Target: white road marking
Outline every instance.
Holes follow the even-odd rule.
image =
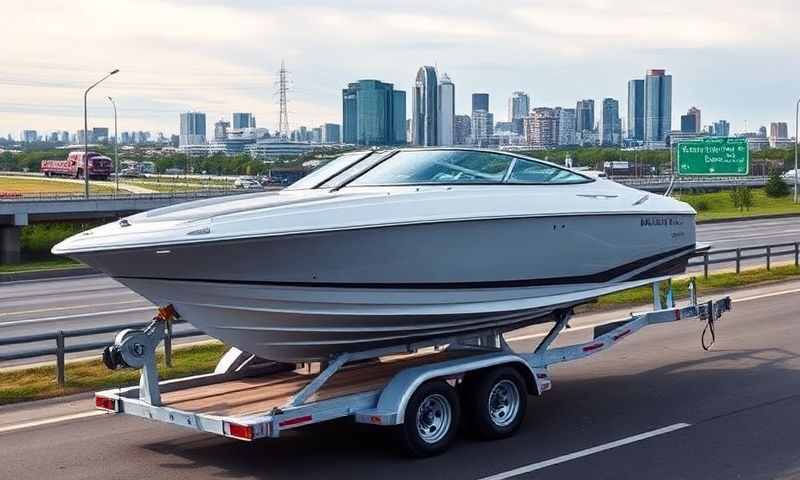
[[[13,316],[26,314],[48,312],[48,311],[69,310],[105,306],[118,305],[145,302],[147,301],[143,299],[137,299],[135,300],[106,303],[97,303],[89,305],[81,305],[57,307],[20,311],[16,311],[0,313],[0,317]]]
[[[743,297],[738,299],[734,298],[733,301],[737,303],[772,297],[782,295],[794,293],[800,293],[800,288],[797,289],[788,290],[769,293],[747,297]]]
[[[520,467],[480,479],[483,480],[502,480],[529,473],[555,465],[591,455],[622,446],[630,444],[657,436],[665,434],[691,426],[691,424],[685,423],[677,423],[672,425],[600,445],[550,459]]]
[[[0,322],[0,327],[5,327],[37,323],[44,323],[63,320],[110,315],[116,314],[143,311],[155,311],[155,307],[151,306],[147,307],[142,307],[116,310],[112,311],[97,312],[89,313],[68,315],[30,319],[4,322]]]
[[[0,427],[0,433],[4,433],[18,430],[28,428],[56,423],[106,414],[107,412],[100,410],[93,410],[84,412],[39,420],[22,423]]]

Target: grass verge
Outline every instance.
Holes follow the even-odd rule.
[[[110,372],[99,359],[68,363],[66,369],[66,384],[64,388],[58,387],[55,380],[55,366],[51,365],[25,369],[0,371],[0,405],[136,384],[139,378],[139,371],[126,369]],[[775,267],[769,271],[762,269],[747,270],[740,273],[721,273],[712,275],[707,279],[697,278],[698,293],[707,294],[721,290],[776,282],[800,277],[800,268],[790,265]],[[221,342],[174,349],[173,367],[169,369],[163,368],[163,355],[159,352],[160,377],[166,379],[212,372],[226,348]],[[601,297],[596,303],[582,307],[582,311],[609,309],[652,303],[652,291],[650,287],[643,287]],[[673,290],[678,298],[685,298],[688,293],[688,279],[673,280]]]
[[[27,369],[0,371],[0,405],[47,398],[116,387],[138,384],[139,374],[137,370],[125,369],[109,372],[100,359],[68,363],[65,370],[66,384],[64,388],[60,388],[55,381],[56,374],[54,365],[43,366]],[[158,354],[160,379],[166,379],[212,372],[225,350],[225,346],[220,343],[210,343],[183,348],[178,348],[173,351],[173,367],[168,369],[163,366],[163,353]]]
[[[763,188],[752,189],[753,197],[753,205],[749,210],[741,211],[734,206],[729,189],[718,192],[701,194],[681,194],[677,192],[675,196],[693,206],[698,212],[697,221],[737,218],[746,218],[770,215],[793,214],[800,214],[800,205],[794,204],[791,196],[776,198],[767,196]]]
[[[42,271],[59,269],[77,267],[82,264],[68,258],[54,258],[52,259],[30,261],[18,264],[8,265],[0,265],[0,275],[37,271]]]
[[[20,194],[73,193],[83,193],[85,188],[82,182],[71,182],[14,176],[4,177],[0,176],[0,192]],[[101,186],[94,184],[90,184],[90,191],[93,193],[112,193],[113,189],[105,186]]]

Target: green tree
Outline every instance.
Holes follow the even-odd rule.
[[[778,198],[786,196],[790,193],[790,189],[777,170],[773,170],[765,187],[765,191],[767,196],[775,198]]]
[[[735,208],[737,208],[741,211],[748,210],[748,212],[754,203],[752,192],[748,187],[744,186],[738,186],[731,190],[730,195]]]

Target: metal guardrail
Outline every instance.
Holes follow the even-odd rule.
[[[260,190],[253,190],[235,189],[232,188],[228,189],[207,189],[192,191],[158,192],[150,193],[139,193],[121,192],[117,194],[112,193],[106,194],[93,194],[87,199],[83,193],[49,193],[45,192],[37,193],[27,193],[20,196],[0,196],[0,202],[58,201],[93,201],[130,200],[155,200],[194,199],[207,198],[228,195],[233,195],[245,193],[254,193],[262,191],[267,191],[270,189]]]
[[[100,327],[68,330],[61,330],[49,333],[0,338],[0,346],[19,345],[49,341],[55,341],[55,348],[44,348],[27,350],[20,352],[5,354],[0,354],[0,362],[14,360],[52,356],[56,356],[56,378],[58,385],[64,387],[65,381],[66,353],[78,353],[101,350],[113,343],[108,341],[96,341],[73,345],[67,345],[66,341],[70,339],[108,333],[116,333],[125,329],[136,329],[146,327],[150,322],[131,324],[119,324]],[[173,332],[172,325],[178,323],[187,323],[182,320],[167,322],[164,343],[164,358],[166,367],[172,367],[172,339],[185,338],[205,335],[202,331],[193,328],[178,332]]]
[[[794,256],[794,266],[800,266],[800,242],[786,243],[734,248],[720,249],[698,254],[691,258],[702,258],[702,261],[689,262],[688,267],[702,266],[704,278],[708,279],[709,269],[709,265],[726,264],[735,264],[735,272],[740,274],[742,261],[754,259],[765,259],[765,265],[767,270],[771,270],[772,259],[779,257]],[[752,251],[761,252],[759,253],[747,253]]]
[[[69,330],[60,330],[52,333],[0,338],[0,347],[10,345],[20,345],[48,341],[55,341],[55,348],[33,349],[15,353],[5,354],[0,353],[0,362],[38,357],[55,356],[57,379],[59,385],[63,386],[65,382],[65,358],[66,354],[101,350],[111,344],[107,341],[98,341],[66,346],[67,339],[110,333],[116,333],[124,329],[146,327],[150,322],[130,324],[121,324],[92,328]],[[735,273],[740,273],[743,260],[765,259],[766,270],[771,270],[773,259],[793,255],[795,267],[800,266],[800,242],[785,243],[714,250],[692,256],[702,260],[698,261],[690,261],[688,267],[703,266],[703,277],[708,279],[710,266],[722,264],[735,264]],[[172,340],[176,338],[184,338],[205,335],[202,331],[193,328],[177,332],[172,332],[172,324],[185,323],[185,321],[179,320],[169,323],[164,342],[165,358],[165,366],[171,366]]]

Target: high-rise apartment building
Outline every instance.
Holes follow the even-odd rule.
[[[508,104],[508,122],[513,122],[518,119],[523,119],[529,116],[530,108],[530,98],[527,93],[520,91],[513,92]]]
[[[688,114],[681,116],[681,127],[680,131],[683,133],[697,133],[697,117],[694,115],[686,113]]]
[[[221,119],[214,123],[214,142],[221,142],[226,139],[231,126],[230,122]]]
[[[724,120],[720,120],[717,122],[713,123],[712,128],[711,135],[718,137],[728,137],[730,134],[730,125],[728,121]]]
[[[255,117],[250,113],[241,112],[233,113],[233,129],[257,128],[256,127]]]
[[[471,118],[467,115],[456,115],[454,118],[454,145],[465,145],[470,143],[471,133]]]
[[[436,146],[438,141],[438,109],[439,105],[438,96],[438,84],[436,70],[431,66],[423,66],[418,70],[413,91],[412,102],[412,144],[423,146]]]
[[[33,143],[37,141],[38,141],[38,135],[36,130],[24,130],[21,135],[21,139],[23,143]]]
[[[197,145],[206,143],[206,117],[205,113],[199,112],[187,112],[180,114],[180,145]]]
[[[786,122],[771,122],[770,125],[770,132],[769,137],[775,139],[788,139],[788,126]]]
[[[649,143],[663,143],[671,129],[672,78],[662,69],[652,69],[647,71],[645,79],[645,106],[644,111],[645,121],[644,142]]]
[[[569,146],[577,144],[576,129],[576,109],[572,108],[559,108],[559,128],[558,145]]]
[[[525,127],[526,133],[525,137],[527,142],[531,147],[544,149],[554,147],[558,145],[560,112],[553,108],[539,107],[532,110],[530,115],[526,120]]]
[[[619,145],[621,142],[621,121],[619,115],[619,104],[618,100],[611,98],[604,98],[602,102],[602,108],[600,134],[601,145]]]
[[[394,90],[393,84],[383,82],[376,80],[361,80],[350,84],[343,91],[343,113],[342,134],[344,143],[364,145],[392,145],[405,143],[405,134],[403,126],[405,121],[405,92]]]
[[[442,77],[439,83],[438,102],[438,138],[437,145],[448,146],[454,144],[455,97],[455,87],[449,76],[445,73]]]
[[[92,141],[95,143],[107,143],[109,139],[109,129],[105,127],[93,127],[91,135]]]
[[[478,145],[486,145],[489,139],[494,133],[494,119],[493,114],[485,110],[477,110],[472,112],[471,127],[472,143]]]
[[[645,94],[645,81],[641,79],[633,79],[628,82],[627,124],[628,129],[627,134],[628,139],[636,141],[644,141],[644,116]]]
[[[321,142],[325,144],[336,144],[341,143],[341,129],[339,124],[325,123],[320,127],[322,135]]]

